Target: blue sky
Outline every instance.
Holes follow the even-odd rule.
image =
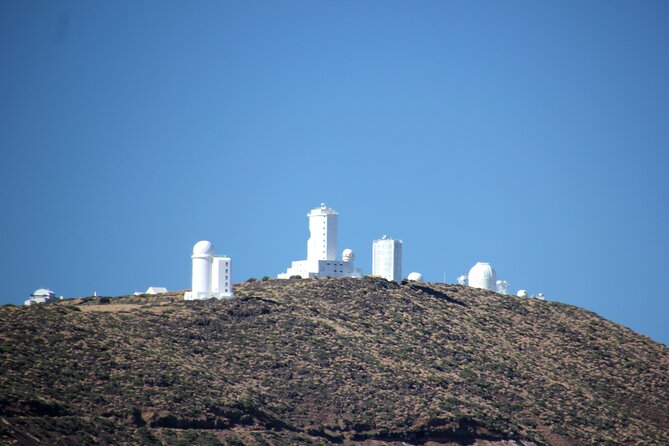
[[[477,261],[490,261],[514,291],[521,288],[588,309],[669,345],[667,280],[669,161],[669,4],[665,1],[473,1],[311,1],[83,2],[6,0],[0,3],[0,186],[2,218],[0,244],[0,303],[20,303],[37,287],[49,287],[62,296],[127,294],[154,285],[181,290],[190,286],[190,251],[195,240],[210,239],[220,252],[233,256],[235,281],[276,274],[306,255],[307,211],[323,202],[340,212],[339,247],[355,249],[358,265],[371,272],[371,241],[384,234],[404,240],[404,271],[421,271],[428,280],[453,282]]]

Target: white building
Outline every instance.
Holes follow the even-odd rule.
[[[232,283],[231,278],[231,259],[227,256],[216,256],[214,253],[214,247],[212,243],[208,241],[199,241],[193,246],[192,265],[192,290],[185,293],[184,298],[186,300],[208,299],[214,297],[219,299],[233,297]]]
[[[166,293],[169,291],[164,287],[162,287],[150,286],[146,291],[144,294],[148,294],[152,295]]]
[[[337,228],[338,216],[337,212],[322,203],[320,207],[311,210],[308,214],[310,235],[307,245],[307,260],[292,261],[291,267],[284,273],[278,274],[278,279],[286,279],[296,276],[304,278],[317,277],[362,277],[362,270],[354,267],[355,255],[351,249],[344,249],[341,260],[336,260],[337,244]]]
[[[484,289],[492,291],[497,291],[496,274],[495,270],[489,263],[481,262],[477,262],[470,270],[468,276],[468,285],[471,287]]]
[[[407,281],[422,282],[423,280],[423,276],[421,273],[417,272],[411,272],[407,277]]]
[[[55,293],[47,289],[41,288],[33,292],[28,299],[24,301],[24,305],[28,306],[31,305],[41,303],[45,303],[56,299]]]
[[[382,277],[390,281],[394,281],[400,283],[402,279],[402,241],[390,239],[385,234],[382,238],[373,242],[373,275]]]
[[[497,280],[496,283],[496,288],[498,293],[500,294],[504,294],[504,295],[508,294],[509,283],[507,281],[503,280]]]

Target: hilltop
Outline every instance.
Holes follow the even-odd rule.
[[[512,445],[669,444],[669,348],[585,310],[555,302],[519,298],[456,285],[412,283],[400,285],[380,279],[341,279],[273,280],[235,285],[234,300],[183,301],[182,294],[75,299],[22,308],[7,306],[0,309],[0,443],[27,445],[124,444],[279,445],[485,444]]]

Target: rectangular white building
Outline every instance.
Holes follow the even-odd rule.
[[[326,260],[335,261],[337,253],[337,222],[338,216],[337,212],[330,208],[327,208],[324,203],[318,208],[312,209],[307,215],[309,219],[309,223],[310,237],[308,241],[307,256],[307,261]]]
[[[373,242],[373,258],[372,275],[379,276],[391,281],[401,283],[402,277],[401,264],[402,266],[402,241],[391,239],[384,235],[382,238]]]
[[[214,256],[212,263],[212,272],[211,291],[213,295],[219,295],[222,297],[232,297],[233,295],[231,281],[231,259],[227,256]]]

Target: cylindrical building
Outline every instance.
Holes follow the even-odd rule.
[[[211,281],[212,261],[214,253],[214,248],[212,243],[208,241],[199,241],[193,246],[192,265],[192,292],[196,297],[197,293],[206,293],[211,291]]]
[[[468,285],[471,287],[485,289],[492,291],[497,291],[496,277],[496,273],[493,267],[489,263],[481,262],[477,262],[470,270],[468,276]]]

